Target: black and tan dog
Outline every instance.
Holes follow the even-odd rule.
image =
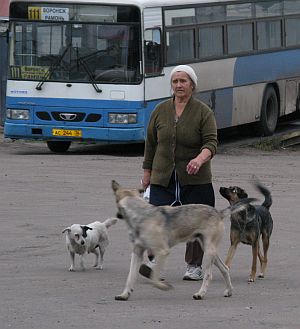
[[[252,267],[248,282],[254,282],[255,280],[257,267],[257,257],[259,258],[261,267],[261,273],[257,276],[260,278],[264,278],[268,260],[268,250],[273,227],[273,221],[269,210],[272,204],[272,199],[270,191],[263,185],[259,182],[255,180],[254,185],[257,190],[264,195],[265,199],[261,205],[253,205],[249,204],[243,209],[231,215],[230,239],[231,243],[225,262],[226,265],[230,268],[234,254],[239,243],[241,242],[252,246]],[[248,194],[241,188],[237,186],[227,187],[220,187],[220,194],[229,201],[230,205],[233,205],[248,197]],[[263,249],[263,256],[260,248],[260,238],[262,239]]]
[[[179,243],[197,239],[201,244],[204,251],[203,264],[204,278],[200,290],[193,295],[193,299],[202,299],[205,295],[212,277],[212,265],[215,264],[221,272],[224,278],[226,288],[223,296],[228,297],[232,295],[232,287],[228,268],[219,257],[217,252],[224,230],[224,225],[223,218],[248,203],[256,199],[244,199],[240,204],[236,204],[221,211],[209,206],[192,204],[175,207],[167,206],[154,206],[145,201],[139,194],[138,190],[132,190],[121,187],[116,181],[112,181],[112,188],[114,192],[118,209],[117,217],[125,220],[129,230],[130,237],[133,247],[129,272],[125,288],[121,294],[114,298],[118,300],[127,300],[132,292],[143,258],[144,250],[151,250],[155,256],[156,263],[150,276],[153,285],[162,290],[168,290],[172,286],[165,281],[160,281],[160,274],[164,267],[165,262],[171,248]]]

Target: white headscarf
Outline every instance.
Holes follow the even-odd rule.
[[[170,80],[172,80],[172,77],[175,72],[185,72],[190,78],[193,82],[196,88],[197,86],[197,76],[194,71],[193,68],[187,65],[178,65],[172,70],[170,76]]]

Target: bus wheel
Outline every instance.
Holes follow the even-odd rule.
[[[257,131],[259,135],[264,136],[272,136],[275,131],[277,124],[279,109],[277,94],[272,86],[268,86],[265,91],[261,109],[260,120],[257,124]]]
[[[62,153],[67,152],[67,151],[72,143],[69,141],[47,141],[47,145],[50,151],[57,153]]]

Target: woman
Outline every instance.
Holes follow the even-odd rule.
[[[179,65],[172,70],[170,77],[173,94],[172,98],[159,104],[153,112],[148,126],[143,165],[144,172],[142,180],[144,190],[150,185],[150,203],[154,205],[170,205],[174,206],[186,204],[199,203],[214,206],[215,200],[212,182],[211,165],[210,161],[217,151],[217,129],[214,114],[205,104],[193,97],[193,93],[197,86],[197,77],[193,69],[186,65]],[[203,252],[198,241],[187,243],[185,258],[187,269],[183,280],[198,280],[202,279],[201,265],[203,256]],[[154,258],[150,254],[148,259]],[[144,275],[150,275],[145,273],[139,272]]]

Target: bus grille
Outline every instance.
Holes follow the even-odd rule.
[[[67,117],[63,114],[66,112],[51,112],[52,117],[57,121],[65,121],[78,122],[83,121],[84,118],[86,114],[81,112],[71,113],[74,114],[74,117],[70,117],[70,119],[68,120],[64,117]]]
[[[36,114],[39,119],[42,120],[51,121],[51,117],[49,113],[47,112],[37,112]]]
[[[53,118],[55,121],[74,122],[79,122],[83,121],[88,122],[96,122],[100,120],[102,116],[101,114],[95,113],[91,113],[86,116],[86,113],[82,112],[77,112],[67,113],[70,114],[74,114],[74,116],[70,115],[70,116],[63,115],[66,113],[64,112],[51,112],[51,116],[48,112],[44,111],[38,111],[37,113],[36,111],[36,115],[40,120],[47,121],[51,121]],[[67,118],[67,119],[64,118],[68,117]]]

